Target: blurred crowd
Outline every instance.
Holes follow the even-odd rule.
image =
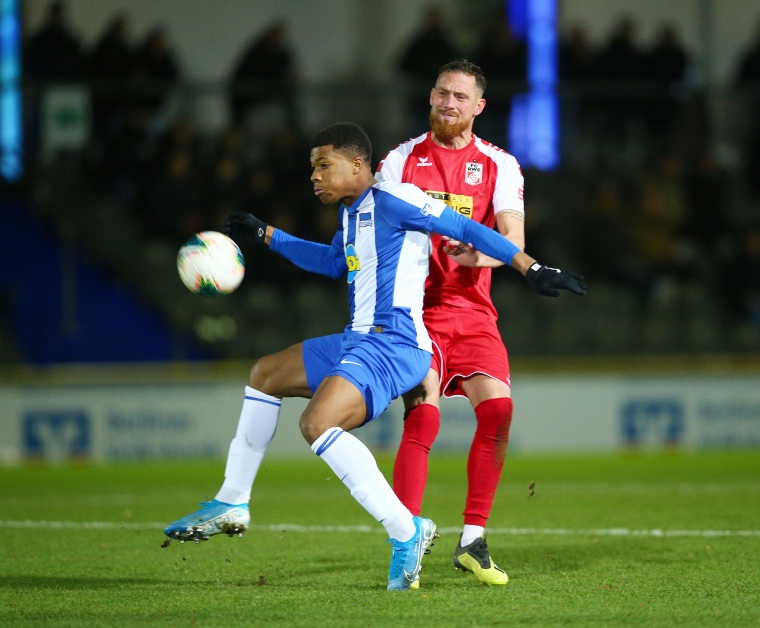
[[[707,92],[693,58],[673,25],[663,23],[651,45],[641,44],[634,19],[625,17],[615,26],[605,41],[595,46],[582,24],[562,33],[559,49],[559,91],[563,105],[563,166],[550,177],[526,169],[526,246],[536,257],[557,260],[556,245],[566,260],[580,268],[590,280],[628,286],[644,307],[653,300],[666,300],[696,281],[710,290],[733,317],[760,326],[760,123],[749,115],[739,166],[730,168],[714,150]],[[80,165],[99,192],[116,200],[137,219],[146,237],[178,244],[195,231],[219,227],[231,210],[247,209],[293,234],[325,242],[334,232],[334,211],[321,207],[312,196],[307,164],[309,129],[303,129],[298,109],[300,81],[297,57],[289,43],[287,21],[279,21],[254,34],[229,70],[229,122],[223,130],[209,137],[186,110],[167,113],[169,96],[183,84],[183,71],[166,26],[155,26],[140,41],[132,37],[129,14],[116,14],[93,46],[87,49],[68,25],[64,1],[52,1],[45,24],[25,41],[25,75],[29,81],[88,84],[92,95],[92,130]],[[451,21],[442,8],[433,6],[425,13],[418,29],[397,55],[396,73],[410,87],[405,92],[409,137],[427,129],[427,95],[440,64],[463,55],[480,64],[489,80],[488,105],[475,126],[475,133],[504,147],[511,96],[526,89],[526,44],[513,34],[504,14],[490,17],[473,47],[458,46]],[[737,64],[733,89],[750,110],[760,102],[760,21],[756,35]],[[251,131],[251,120],[258,110],[274,113],[273,124]],[[273,284],[288,278],[288,265],[274,263]]]

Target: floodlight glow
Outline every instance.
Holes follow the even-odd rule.
[[[9,181],[16,181],[22,175],[22,118],[20,81],[21,69],[20,34],[21,23],[17,0],[0,0],[0,176]]]
[[[509,135],[510,150],[524,166],[534,166],[542,170],[549,170],[559,166],[559,106],[556,91],[558,79],[557,38],[557,11],[556,0],[508,0],[510,19],[515,21],[510,24],[516,36],[524,35],[527,44],[528,58],[527,77],[530,89],[528,94],[513,98]]]

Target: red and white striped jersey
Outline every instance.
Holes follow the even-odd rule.
[[[507,210],[524,212],[524,178],[517,160],[505,151],[473,135],[471,143],[461,149],[448,149],[433,143],[429,132],[401,144],[389,152],[378,166],[376,176],[378,180],[412,183],[434,198],[442,200],[456,211],[490,228],[495,226],[497,213]],[[425,285],[425,307],[442,304],[486,310],[496,318],[496,311],[490,298],[491,268],[470,268],[459,265],[443,252],[441,237],[433,233],[430,272]]]

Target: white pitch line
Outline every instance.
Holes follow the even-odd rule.
[[[626,537],[760,537],[760,530],[698,530],[634,529],[622,528],[600,529],[532,528],[487,528],[488,535],[531,536],[603,536]],[[14,520],[0,520],[0,528],[45,529],[142,530],[163,530],[165,523],[89,522]],[[379,533],[384,531],[379,526],[325,526],[288,524],[257,525],[251,526],[251,530],[275,532],[315,533]],[[438,528],[439,533],[448,534],[459,534],[461,527]]]

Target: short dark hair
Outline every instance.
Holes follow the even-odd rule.
[[[450,61],[443,65],[439,68],[436,80],[444,73],[458,72],[475,78],[476,85],[484,95],[486,90],[487,82],[484,74],[481,68],[476,64],[464,58]]]
[[[334,149],[352,156],[361,156],[368,165],[371,161],[372,147],[370,139],[362,127],[354,123],[340,122],[332,125],[317,133],[311,140],[310,149],[318,147],[332,145]]]

